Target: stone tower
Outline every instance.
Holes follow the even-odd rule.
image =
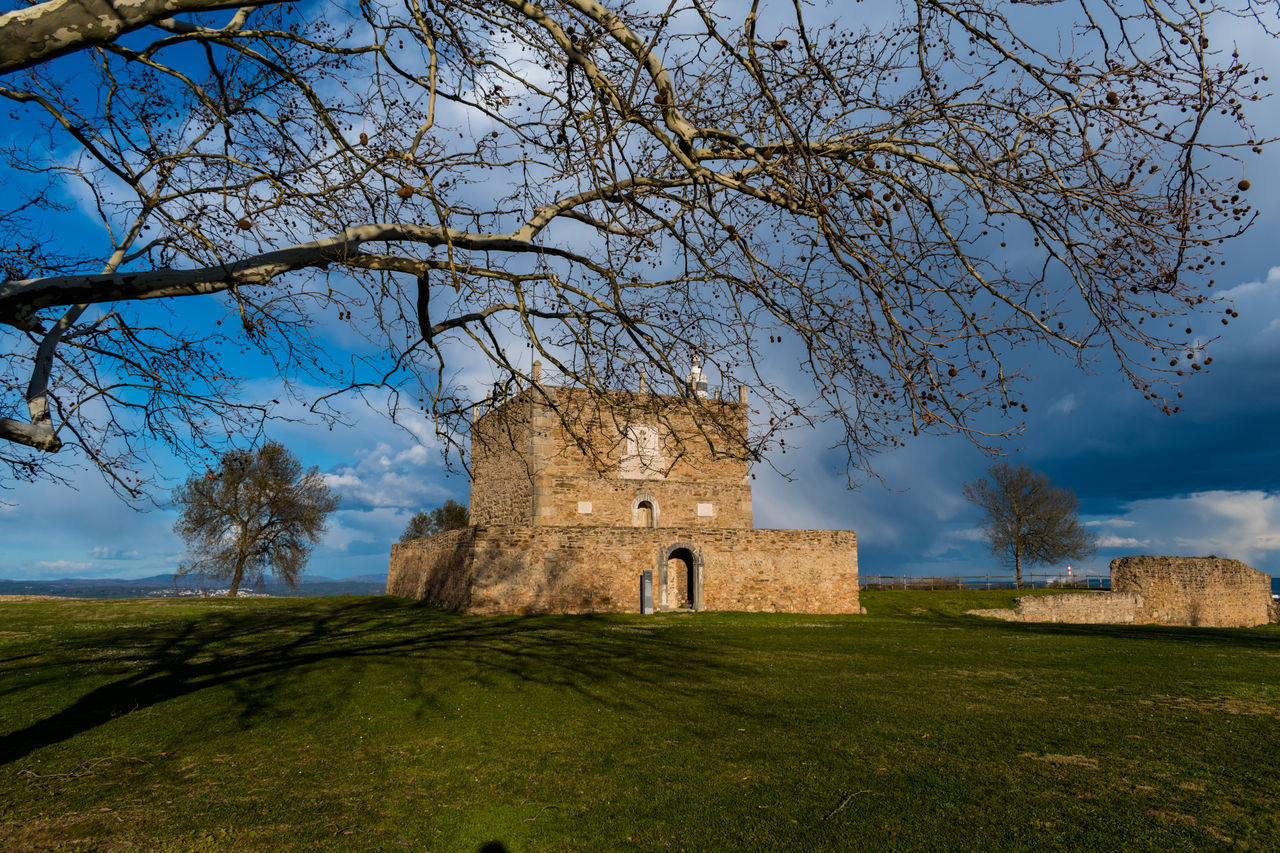
[[[673,527],[750,529],[753,523],[750,478],[745,452],[748,421],[745,399],[734,402],[698,399],[703,415],[696,420],[682,400],[648,393],[615,392],[604,397],[581,389],[539,388],[525,391],[479,418],[474,425],[472,443],[471,519],[477,524],[594,527]]]
[[[667,396],[644,392],[600,392],[542,385],[535,365],[534,385],[474,419],[472,427],[471,528],[393,545],[387,593],[431,600],[445,607],[479,613],[563,612],[728,609],[839,613],[859,613],[855,532],[830,530],[762,530],[753,528],[751,482],[746,454],[749,419],[745,388],[734,402],[710,398],[700,368],[690,372],[687,396]]]

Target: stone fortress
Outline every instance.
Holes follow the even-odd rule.
[[[855,532],[851,531],[754,529],[751,480],[745,449],[749,414],[745,387],[736,401],[711,399],[698,366],[689,375],[689,397],[671,397],[642,391],[602,393],[541,384],[539,365],[534,364],[534,384],[472,421],[470,527],[392,546],[387,593],[431,601],[447,608],[473,613],[640,612],[651,610],[721,610],[860,613]]]

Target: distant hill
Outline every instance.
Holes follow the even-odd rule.
[[[156,575],[142,578],[81,578],[38,580],[18,580],[0,579],[0,595],[47,595],[84,598],[140,598],[206,595],[226,590],[228,583],[198,576]],[[295,589],[281,583],[269,582],[253,587],[242,587],[242,592],[270,596],[308,596],[375,595],[385,593],[386,574],[366,574],[353,577],[337,579],[321,576],[305,577]]]

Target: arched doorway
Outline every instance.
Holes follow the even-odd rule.
[[[693,609],[693,603],[691,595],[695,585],[695,560],[690,550],[686,548],[678,548],[670,553],[667,561],[668,565],[669,601],[672,607],[679,609]]]
[[[657,590],[660,608],[664,610],[681,609],[703,610],[704,606],[703,599],[703,563],[701,550],[689,543],[679,542],[662,549],[659,555],[659,582]]]
[[[656,500],[652,495],[644,494],[637,497],[633,502],[633,527],[650,529],[658,527],[658,505]]]

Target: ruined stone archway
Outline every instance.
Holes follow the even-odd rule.
[[[704,564],[702,550],[688,542],[676,542],[661,549],[658,558],[658,607],[662,610],[670,610],[685,607],[697,611],[705,609],[704,596]]]

